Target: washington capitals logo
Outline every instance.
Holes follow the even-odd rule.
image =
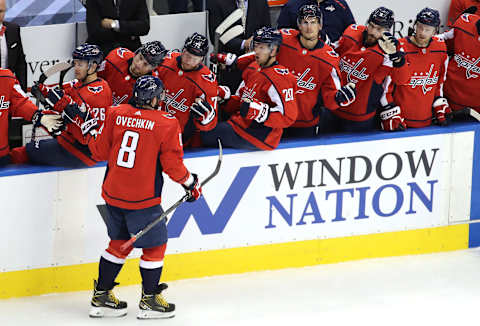
[[[93,93],[96,94],[100,93],[101,91],[102,93],[103,87],[104,86],[99,85],[101,86],[88,86],[88,90]]]
[[[288,69],[274,68],[274,72],[275,70],[278,74],[283,75],[287,75],[289,74],[289,70]]]
[[[10,105],[10,101],[5,101],[5,96],[2,95],[0,98],[0,110],[4,110],[8,109]]]
[[[324,9],[331,12],[335,11],[335,7],[332,5],[329,6]]]
[[[434,88],[432,87],[428,87],[428,85],[435,85],[439,82],[438,81],[437,71],[433,72],[434,64],[432,64],[430,68],[429,72],[425,73],[425,76],[422,72],[419,76],[418,73],[413,74],[415,75],[411,78],[409,86],[410,84],[414,90],[417,86],[422,86],[422,90],[424,94],[426,94]]]
[[[117,97],[115,93],[113,93],[113,105],[116,106],[120,104],[125,101],[128,97],[128,95],[118,96]]]
[[[368,79],[370,75],[366,74],[365,75],[366,68],[364,67],[360,70],[359,68],[364,61],[364,59],[360,58],[357,62],[353,62],[353,60],[347,59],[344,56],[340,61],[340,70],[347,73],[347,78],[348,82],[350,82],[357,83],[359,79],[364,81]]]
[[[216,78],[215,74],[211,73],[207,75],[201,75],[202,77],[203,78],[208,81],[212,83],[214,82]]]
[[[122,58],[124,58],[124,54],[129,51],[128,49],[124,48],[118,48],[117,51],[117,55]]]
[[[253,100],[256,94],[256,91],[254,91],[256,87],[257,84],[255,84],[250,88],[245,87],[241,96],[242,99],[244,99],[246,98],[250,100]]]
[[[302,88],[310,90],[314,90],[317,84],[313,83],[314,79],[314,77],[313,76],[309,76],[308,80],[307,77],[307,76],[311,70],[312,69],[308,68],[301,74],[298,74],[298,76],[294,76],[297,78],[297,86],[300,88]]]
[[[460,53],[462,54],[455,54],[454,59],[454,60],[459,68],[464,68],[466,71],[466,78],[469,79],[474,78],[478,78],[480,73],[480,58],[478,58],[474,61],[473,62],[474,58],[470,58],[469,54],[466,57],[464,52]]]
[[[166,111],[170,113],[175,115],[176,111],[186,112],[189,108],[188,106],[184,104],[187,100],[186,98],[182,98],[180,101],[178,100],[180,96],[184,91],[184,89],[180,89],[177,93],[169,92],[167,89],[166,93],[165,106],[165,111]],[[173,110],[169,108],[173,108],[175,110]]]

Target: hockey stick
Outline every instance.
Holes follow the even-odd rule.
[[[465,108],[453,112],[453,115],[456,116],[462,116],[467,117],[467,116],[471,117],[477,121],[479,121],[480,123],[480,113],[479,113],[475,110],[474,109],[469,107],[465,107]]]
[[[214,39],[214,53],[217,54],[219,50],[219,42],[220,38],[224,32],[242,17],[243,13],[241,9],[236,9],[228,16],[223,20],[215,30]],[[217,76],[218,76],[218,64],[216,63],[212,63],[211,65],[211,69],[213,73]]]
[[[185,194],[185,195],[165,211],[157,218],[149,224],[143,229],[138,232],[134,235],[128,241],[121,245],[120,250],[124,251],[140,238],[153,228],[156,225],[164,219],[173,211],[179,206],[183,203],[188,200],[190,194]],[[223,157],[223,151],[221,141],[220,139],[217,139],[218,143],[219,151],[217,164],[214,171],[202,182],[200,184],[203,188],[209,181],[217,175],[220,169]]]
[[[232,40],[234,38],[244,33],[244,28],[240,25],[236,25],[230,29],[223,34],[219,39],[222,44],[225,44]]]
[[[46,80],[46,79],[59,72],[61,73],[60,76],[60,83],[63,84],[63,79],[65,75],[72,66],[72,65],[66,62],[62,62],[56,64],[48,69],[40,75],[39,80],[35,83],[38,84],[43,84]],[[42,93],[38,90],[39,91],[32,91],[31,94],[37,99],[36,106],[38,107],[39,102],[44,106],[48,105]]]

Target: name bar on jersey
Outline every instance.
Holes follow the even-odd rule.
[[[154,121],[143,119],[129,117],[121,116],[117,116],[116,121],[116,125],[129,127],[133,128],[149,130],[153,130],[155,123]]]
[[[459,68],[465,68],[466,70],[466,75],[467,79],[474,78],[478,78],[480,73],[480,68],[478,65],[480,62],[480,58],[477,58],[476,61],[471,60],[467,58],[466,58],[460,54],[455,54],[454,56],[454,60],[457,64]]]

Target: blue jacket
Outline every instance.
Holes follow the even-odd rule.
[[[325,0],[319,5],[323,15],[323,29],[327,34],[331,41],[334,42],[338,40],[348,26],[355,23],[355,20],[349,7],[345,0]],[[289,0],[287,4],[283,6],[277,22],[278,24],[278,28],[292,28],[297,29],[297,13],[300,7],[306,4],[317,4],[317,0]]]

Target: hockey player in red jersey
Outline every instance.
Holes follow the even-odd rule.
[[[75,77],[73,81],[64,84],[62,90],[58,87],[49,88],[41,84],[33,86],[41,91],[51,105],[52,109],[61,113],[68,104],[75,103],[89,111],[90,115],[97,120],[97,123],[101,126],[105,118],[105,109],[112,105],[112,93],[107,82],[97,76],[97,69],[102,62],[103,58],[102,52],[97,45],[83,44],[75,49],[72,54]],[[13,149],[11,155],[14,163],[26,163],[70,167],[82,167],[95,165],[98,161],[93,159],[79,128],[69,125],[55,139],[44,139],[28,143],[26,146]]]
[[[27,120],[31,120],[35,126],[42,126],[50,132],[57,130],[61,127],[62,123],[60,115],[48,110],[41,111],[33,104],[21,88],[17,79],[10,70],[0,68],[0,167],[11,163],[11,157],[9,153],[10,150],[8,140],[8,122],[9,116],[20,116]]]
[[[410,75],[408,82],[402,82],[393,77],[387,77],[384,86],[387,93],[380,101],[383,107],[380,115],[382,129],[390,131],[397,130],[402,130],[409,126],[415,128],[429,126],[433,120],[442,125],[447,125],[451,117],[451,111],[447,101],[443,94],[443,88],[448,62],[447,49],[444,41],[434,36],[438,31],[440,24],[440,16],[438,11],[430,8],[424,8],[417,15],[414,24],[415,31],[413,35],[399,40],[401,47],[405,50],[407,63],[409,63]]]
[[[446,81],[444,85],[444,93],[453,111],[461,110],[466,107],[472,108],[480,113],[480,104],[478,95],[480,88],[480,16],[467,14],[462,14],[449,31],[442,34],[442,37],[450,44],[453,55],[449,62]]]
[[[217,86],[216,76],[202,62],[208,51],[209,44],[206,37],[197,33],[195,33],[186,39],[182,52],[169,52],[162,63],[156,69],[159,78],[164,82],[166,93],[166,99],[163,109],[178,119],[182,132],[184,146],[194,146],[198,145],[198,139],[192,139],[192,136],[199,136],[198,131],[207,131],[212,129],[216,126],[217,120]]]
[[[116,298],[112,292],[116,278],[133,247],[121,250],[122,245],[130,239],[130,234],[135,234],[163,213],[160,205],[163,182],[162,172],[183,186],[189,197],[188,201],[194,201],[200,197],[201,191],[197,176],[189,172],[184,165],[180,126],[177,119],[165,112],[158,110],[158,106],[164,97],[163,83],[155,76],[141,76],[135,83],[131,104],[121,104],[114,110],[108,110],[103,130],[96,138],[90,138],[89,147],[95,159],[109,161],[102,187],[102,195],[107,205],[108,217],[106,221],[108,234],[111,240],[108,247],[100,259],[98,281],[95,281],[90,313],[90,317],[123,316],[127,313],[127,303]],[[166,301],[161,293],[168,286],[164,283],[159,284],[168,237],[165,219],[157,224],[134,243],[135,247],[142,248],[143,254],[140,258],[140,272],[142,279],[142,294],[137,317],[141,319],[174,317],[175,305]],[[75,121],[79,115],[85,121],[85,116],[76,105],[65,111],[69,121]],[[86,123],[89,127],[83,130],[85,134],[93,124]]]
[[[340,65],[343,83],[353,82],[356,86],[356,101],[349,105],[333,111],[325,110],[321,118],[321,132],[344,131],[364,131],[378,129],[378,123],[376,117],[376,111],[380,104],[380,99],[383,94],[383,81],[388,74],[398,75],[398,79],[402,81],[408,81],[408,67],[405,63],[404,54],[396,44],[397,40],[389,33],[394,23],[394,12],[384,7],[379,7],[371,13],[366,26],[352,25],[348,27],[336,45],[336,50],[340,57]]]
[[[113,105],[116,105],[128,102],[132,95],[132,90],[137,78],[144,75],[151,74],[154,70],[162,61],[167,52],[164,46],[158,41],[153,41],[145,44],[135,51],[135,53],[125,48],[117,48],[112,50],[107,56],[98,71],[98,76],[106,80],[109,84],[113,94]]]
[[[237,59],[231,54],[219,54],[211,57],[220,63],[228,65],[235,65],[239,69],[243,71],[242,76],[243,80],[236,94],[231,96],[227,103],[227,110],[233,114],[227,122],[218,123],[216,128],[211,131],[201,133],[203,143],[207,146],[216,146],[217,138],[221,139],[223,144],[228,147],[251,149],[272,150],[277,147],[281,139],[283,130],[293,124],[297,117],[298,108],[295,100],[296,84],[296,79],[286,68],[278,63],[276,59],[282,40],[282,33],[269,27],[264,27],[255,31],[253,38],[253,52],[242,56]]]
[[[285,130],[286,136],[313,136],[317,134],[320,110],[324,107],[330,110],[334,110],[341,106],[347,106],[355,100],[355,92],[353,83],[342,87],[340,78],[339,56],[331,47],[323,42],[319,37],[322,27],[322,13],[318,5],[304,5],[299,9],[297,22],[299,30],[287,29],[282,30],[283,41],[277,57],[279,63],[289,69],[290,73],[297,78],[297,91],[295,96],[298,107],[298,115],[295,123]]]

